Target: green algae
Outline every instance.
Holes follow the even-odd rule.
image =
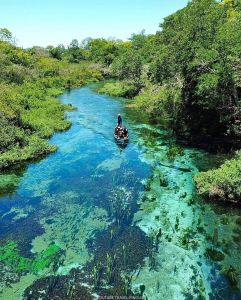
[[[18,248],[18,244],[14,241],[9,241],[4,245],[0,246],[0,262],[3,262],[7,266],[11,268],[13,272],[26,271],[35,273],[45,269],[49,267],[59,253],[61,249],[60,247],[54,244],[50,245],[41,253],[34,259],[27,258],[20,255],[20,252]]]
[[[50,245],[49,245],[47,249],[42,252],[37,258],[37,259],[33,261],[31,269],[34,273],[45,269],[46,268],[47,268],[55,261],[59,254],[61,249],[60,247],[54,244]]]
[[[15,215],[12,218],[13,221],[15,221],[28,217],[29,214],[34,210],[32,206],[28,205],[27,204],[24,208],[14,207],[12,207],[9,211],[2,215],[2,218],[6,217],[10,215]]]
[[[2,246],[0,246],[0,262],[2,262],[12,269],[17,272],[20,271],[29,271],[31,268],[31,260],[20,255],[19,251],[17,247],[18,246],[16,242],[12,241],[9,241],[9,242]]]
[[[45,231],[42,235],[36,237],[32,242],[32,251],[40,255],[45,250],[46,244],[54,243],[66,252],[63,260],[63,264],[59,271],[63,274],[68,273],[70,266],[77,266],[84,265],[91,257],[88,251],[86,244],[87,241],[96,230],[103,230],[108,225],[106,210],[96,207],[89,209],[84,205],[78,204],[77,201],[79,195],[71,191],[46,197],[43,201],[46,207],[45,215],[51,212],[51,223],[47,222],[48,218],[44,217],[41,220],[41,224]]]

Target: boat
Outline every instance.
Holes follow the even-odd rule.
[[[123,134],[122,129],[122,127],[119,132],[119,134],[116,134],[116,130],[114,128],[114,138],[117,144],[127,145],[126,144],[128,143],[129,139],[128,133],[125,137]]]
[[[114,138],[117,143],[127,143],[129,141],[129,137],[128,136],[126,137],[120,137],[116,135],[114,135]]]

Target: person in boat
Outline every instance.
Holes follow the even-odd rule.
[[[123,131],[123,137],[126,139],[128,139],[128,128],[127,130],[126,126],[124,126]]]
[[[118,125],[115,127],[114,134],[116,137],[119,137],[119,133],[120,129]]]
[[[118,123],[117,121],[118,126],[122,127],[122,118],[120,114],[118,112]]]
[[[120,138],[124,138],[123,129],[123,127],[120,127],[119,136]]]

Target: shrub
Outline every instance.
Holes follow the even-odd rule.
[[[91,81],[95,81],[102,78],[101,68],[91,63],[86,62],[79,64],[72,64],[36,54],[32,52],[18,48],[6,42],[0,41],[0,169],[6,168],[19,162],[37,158],[38,156],[45,155],[56,150],[56,146],[48,144],[45,139],[49,138],[54,132],[66,130],[71,126],[70,122],[66,120],[65,109],[74,110],[69,106],[61,104],[56,97],[63,93],[66,87],[73,87],[82,85]]]
[[[104,86],[99,89],[98,92],[101,93],[107,94],[111,96],[118,97],[131,97],[137,94],[138,92],[138,88],[136,84],[132,82],[124,81],[117,81],[115,82],[109,82],[104,84]]]
[[[228,160],[217,169],[206,171],[208,172],[201,172],[194,177],[197,187],[199,193],[205,196],[210,199],[214,199],[236,203],[241,203],[241,187],[240,183],[241,173],[241,152],[240,150],[232,160]]]
[[[145,88],[141,91],[139,95],[135,97],[135,103],[138,109],[143,111],[147,113],[152,121],[156,122],[167,123],[173,126],[176,119],[177,114],[180,108],[181,102],[181,90],[178,84],[173,83],[171,84],[166,84],[161,86],[156,84],[147,83]]]

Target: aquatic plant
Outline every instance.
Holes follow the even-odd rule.
[[[27,271],[31,270],[32,261],[31,260],[20,255],[20,252],[19,252],[17,243],[13,241],[9,241],[4,245],[0,246],[0,262],[2,262],[9,267],[15,272],[22,271]]]
[[[168,159],[170,160],[174,160],[177,156],[181,156],[184,155],[184,151],[183,148],[179,147],[181,146],[175,145],[174,144],[172,145],[168,148],[167,155]]]
[[[162,236],[162,228],[159,228],[159,229],[155,237],[155,246],[157,252],[158,250],[158,245],[160,241],[160,239]]]
[[[166,224],[169,224],[174,234],[175,232],[175,230],[168,216],[165,221],[166,221]]]
[[[59,252],[61,249],[60,247],[54,244],[50,244],[47,249],[40,253],[38,257],[33,261],[32,268],[31,268],[33,272],[37,272],[49,267],[53,262],[54,264],[55,259],[59,257]]]
[[[94,281],[94,286],[97,287],[99,286],[100,280],[101,264],[101,262],[98,262],[98,263],[94,265],[93,269]]]
[[[68,298],[68,299],[72,299],[75,287],[75,284],[74,286],[70,280],[67,285],[68,286],[67,289],[67,293],[66,291]]]
[[[150,235],[151,247],[149,255],[149,265],[150,269],[154,269],[156,266],[156,260],[154,254],[155,256],[155,250],[157,253],[158,249],[158,241],[157,236],[155,231],[152,231]]]
[[[157,264],[156,258],[154,252],[155,251],[151,251],[149,257],[149,270],[152,270],[156,268]]]
[[[98,284],[98,273],[96,265],[93,267],[94,282],[94,285],[97,286]]]
[[[197,241],[191,239],[191,238],[194,234],[193,230],[192,229],[188,227],[189,228],[184,229],[180,238],[179,239],[179,240],[181,244],[185,249],[189,249],[189,246],[195,246],[197,243]]]
[[[215,228],[213,234],[213,243],[216,247],[218,244],[218,230],[219,229]]]
[[[235,268],[231,265],[228,267],[224,267],[221,269],[221,273],[225,275],[228,279],[230,283],[233,287],[237,288],[239,283],[239,276],[237,270],[235,270]]]
[[[151,184],[153,180],[153,176],[150,178],[148,178],[144,186],[145,191],[150,191],[151,189]]]
[[[241,226],[241,217],[238,217],[236,220],[236,224],[240,226]]]
[[[195,202],[194,198],[192,197],[191,197],[187,199],[187,205],[190,206],[194,204]]]
[[[119,187],[112,191],[109,196],[109,210],[110,214],[120,228],[121,223],[125,221],[128,222],[129,219],[131,215],[131,209],[130,205],[132,197],[131,193],[126,191],[124,187]]]
[[[126,246],[123,242],[122,246],[123,256],[123,266],[126,267],[127,265],[127,255],[126,250]]]
[[[225,215],[224,215],[221,220],[222,224],[224,225],[228,225],[229,223],[229,218]]]
[[[110,231],[110,237],[112,241],[113,239],[113,237],[114,231],[112,227]]]
[[[177,215],[176,217],[175,230],[177,231],[179,227],[179,221],[180,223],[179,218]]]
[[[112,258],[111,256],[108,252],[106,255],[106,268],[107,280],[108,284],[110,284],[112,280],[113,270],[114,265],[116,257],[116,253]]]
[[[207,248],[205,251],[204,255],[208,258],[212,260],[213,261],[220,261],[224,260],[225,256],[223,253],[213,248]]]
[[[124,288],[125,296],[128,296],[128,291],[130,287],[131,281],[131,277],[126,274],[124,276]]]
[[[59,256],[61,248],[53,244],[49,245],[46,250],[39,254],[35,259],[31,259],[21,256],[18,248],[18,244],[14,241],[9,241],[4,245],[0,247],[0,262],[2,262],[13,270],[14,272],[25,271],[36,273],[48,267],[52,264],[54,265],[53,271],[56,272],[56,266],[55,264],[56,260]]]
[[[140,292],[141,297],[143,297],[145,291],[145,287],[146,288],[144,284],[142,284],[139,286]]]
[[[162,173],[160,173],[159,176],[160,186],[163,187],[167,187],[168,185],[168,181],[164,174]]]

